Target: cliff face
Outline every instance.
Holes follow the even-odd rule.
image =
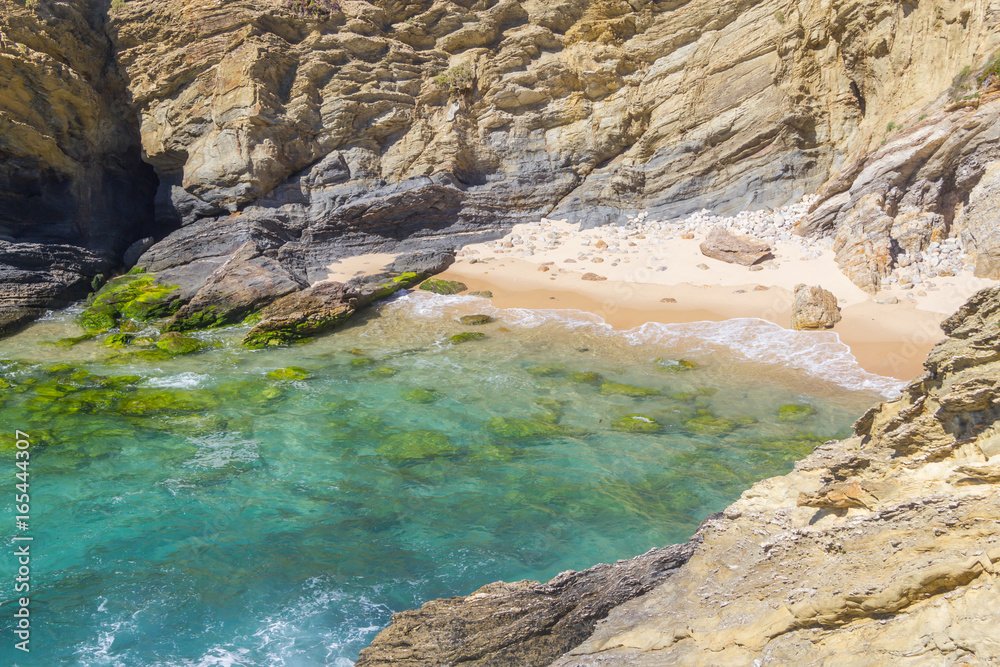
[[[911,3],[813,0],[760,2],[612,0],[345,1],[239,0],[131,0],[112,15],[106,29],[126,84],[130,118],[137,118],[144,157],[160,177],[155,214],[162,235],[182,224],[185,228],[162,242],[143,266],[163,271],[191,297],[250,239],[255,253],[281,264],[280,282],[310,283],[325,276],[325,265],[342,254],[407,240],[409,245],[450,245],[541,215],[579,217],[594,225],[642,208],[661,218],[709,206],[722,213],[786,203],[818,188],[834,173],[849,185],[861,171],[854,169],[886,138],[888,124],[907,124],[938,108],[957,73],[984,64],[997,45],[998,6],[976,0]],[[878,255],[892,266],[900,254],[886,227],[863,223],[878,248],[843,251],[845,266]],[[849,205],[841,195],[805,232],[834,234],[857,205],[853,193]],[[913,248],[949,231],[950,217],[930,224]],[[963,173],[959,154],[942,155],[943,171]],[[38,173],[60,158],[36,148]],[[905,182],[890,198],[923,191],[918,180]],[[970,192],[988,169],[962,181]],[[983,267],[994,266],[993,246],[984,251]],[[987,131],[974,141],[977,147],[995,141]],[[44,85],[32,85],[32,95],[49,96]],[[878,282],[857,269],[859,284]],[[980,188],[987,200],[992,189],[988,178]],[[832,185],[829,192],[844,195],[844,186]],[[896,205],[881,204],[891,217]],[[941,190],[955,180],[941,177]]]
[[[109,272],[119,262],[121,254],[152,220],[153,170],[142,162],[134,117],[126,102],[126,87],[115,67],[112,47],[104,32],[103,9],[100,2],[39,2],[33,10],[2,0],[0,15],[0,331],[37,316],[47,306],[87,294],[93,275]]]
[[[789,475],[759,482],[720,515],[707,519],[700,529],[686,564],[665,573],[663,584],[613,609],[587,640],[558,659],[526,659],[516,664],[574,666],[734,665],[993,665],[1000,661],[1000,649],[993,635],[1000,612],[997,572],[1000,567],[1000,287],[980,292],[943,326],[948,336],[928,357],[925,374],[907,387],[901,399],[872,408],[857,424],[854,438],[821,446]],[[505,664],[495,658],[526,644],[521,627],[539,627],[532,609],[493,587],[477,595],[426,605],[420,612],[399,613],[363,654],[361,664]],[[495,617],[506,620],[508,645],[496,642]],[[441,634],[449,624],[463,623],[462,635]],[[557,608],[568,602],[555,589],[550,605]]]

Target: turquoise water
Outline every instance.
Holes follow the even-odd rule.
[[[190,357],[156,362],[134,360],[93,340],[65,350],[50,343],[79,333],[68,310],[0,343],[5,388],[0,463],[7,471],[1,576],[13,580],[14,428],[31,434],[32,654],[13,651],[11,587],[5,584],[0,611],[0,655],[6,665],[349,665],[395,611],[417,607],[431,598],[467,594],[492,580],[548,579],[559,572],[623,558],[687,538],[706,515],[723,508],[756,480],[784,472],[822,440],[847,434],[851,422],[893,384],[863,373],[830,335],[794,334],[757,321],[671,327],[656,324],[619,335],[582,314],[493,310],[484,299],[411,295],[391,302],[332,336],[285,349],[246,351],[239,346],[240,328],[201,334],[210,349]],[[479,328],[486,339],[453,345],[447,337],[471,329],[454,322],[459,314],[491,312],[499,321]],[[614,420],[638,413],[663,425],[657,434],[617,432]],[[280,381],[266,374],[290,365],[308,370],[309,379]],[[778,417],[781,405],[804,406],[791,422]],[[698,367],[671,373],[669,361],[684,358]]]

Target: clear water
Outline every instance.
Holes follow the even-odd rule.
[[[676,326],[651,325],[620,335],[582,314],[494,311],[487,300],[412,294],[392,302],[337,333],[301,346],[252,352],[239,347],[240,329],[202,334],[212,348],[191,357],[156,363],[123,360],[96,341],[61,350],[52,341],[78,333],[68,310],[0,343],[5,379],[0,455],[4,486],[0,663],[25,665],[349,665],[395,611],[417,607],[431,598],[466,594],[493,580],[548,579],[559,572],[628,557],[687,538],[706,515],[723,508],[760,478],[786,472],[822,439],[844,436],[853,420],[894,383],[863,373],[833,336],[791,333],[758,321]],[[12,620],[14,428],[29,432],[36,444],[32,459],[32,653],[13,650]],[[492,312],[500,321],[480,328],[488,338],[459,345],[446,342],[449,335],[471,329],[455,323],[456,315]],[[612,421],[633,412],[656,419],[666,427],[659,435],[613,431]],[[640,398],[603,391],[600,382],[579,382],[572,372],[593,372],[607,380],[661,392]],[[796,424],[778,419],[780,405],[808,404],[815,412]],[[313,377],[302,381],[273,381],[266,373],[287,366],[304,367]],[[657,358],[689,358],[700,367],[685,373],[664,372]],[[689,422],[700,415],[729,420],[722,432],[708,433]],[[102,377],[138,375],[109,389]]]

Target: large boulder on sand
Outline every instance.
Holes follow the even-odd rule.
[[[815,330],[832,328],[842,319],[836,296],[832,293],[819,286],[809,286],[800,284],[795,287],[793,309],[791,323],[792,328],[796,330]]]
[[[709,234],[705,242],[700,245],[700,249],[703,255],[722,261],[746,266],[750,266],[770,256],[771,250],[770,245],[751,239],[736,235],[721,227],[715,227]]]

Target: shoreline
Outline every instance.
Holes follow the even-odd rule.
[[[531,275],[534,267],[520,260],[505,259],[503,263],[484,271],[481,264],[457,263],[435,278],[463,281],[472,291],[487,290],[493,293],[492,303],[496,308],[573,309],[597,315],[616,330],[628,330],[649,322],[672,324],[750,318],[766,320],[787,329],[792,310],[792,291],[783,288],[766,286],[766,282],[733,286],[698,286],[691,284],[665,285],[616,281],[585,282],[577,275],[554,285]],[[842,309],[843,320],[832,330],[851,350],[861,367],[868,372],[908,381],[922,373],[924,360],[929,352],[945,335],[938,324],[949,315],[922,310],[909,303],[890,305],[862,302]],[[675,298],[677,303],[661,303],[662,298]],[[754,291],[761,284],[768,289]]]

